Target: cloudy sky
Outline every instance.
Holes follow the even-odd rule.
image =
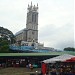
[[[46,46],[52,47],[58,49],[62,49],[66,47],[74,47],[74,0],[32,0],[33,5],[35,4],[36,6],[38,2],[39,10],[38,9],[39,14],[39,42],[44,43],[45,47]],[[26,23],[27,9],[28,4],[31,4],[31,0],[0,0],[0,26],[8,29],[11,30],[14,34],[18,31],[26,27]]]

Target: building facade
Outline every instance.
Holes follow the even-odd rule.
[[[32,42],[38,43],[38,3],[37,6],[33,5],[32,6],[32,1],[30,6],[28,3],[27,14],[26,27],[25,29],[24,27],[24,29],[20,31],[15,34],[16,40],[16,42],[29,42],[27,43]]]
[[[25,47],[24,46],[30,47],[28,46],[32,46],[36,49],[38,49],[41,50],[39,49],[51,50],[51,51],[55,49],[54,48],[46,47],[45,48],[43,43],[39,43],[38,40],[38,3],[35,7],[35,5],[32,5],[32,1],[30,6],[28,3],[27,13],[26,26],[27,27],[21,30],[15,34],[16,39],[16,43],[13,45],[16,45],[17,47],[17,45]]]

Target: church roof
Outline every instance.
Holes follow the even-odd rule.
[[[27,29],[25,28],[21,30],[16,33],[15,36],[20,34],[24,31],[27,31]]]

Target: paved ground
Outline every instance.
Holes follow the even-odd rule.
[[[15,68],[9,67],[11,68],[0,68],[0,75],[25,75],[36,74],[36,71],[40,72],[42,70],[40,68],[36,68],[31,71],[30,69],[24,68]]]

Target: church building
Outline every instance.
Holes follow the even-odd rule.
[[[35,7],[35,5],[32,5],[32,1],[30,6],[28,3],[27,14],[26,27],[25,29],[24,27],[24,29],[20,31],[15,34],[16,40],[16,42],[22,44],[20,45],[29,46],[34,45],[34,43],[39,45],[42,46],[44,45],[39,43],[38,42],[38,3]]]

